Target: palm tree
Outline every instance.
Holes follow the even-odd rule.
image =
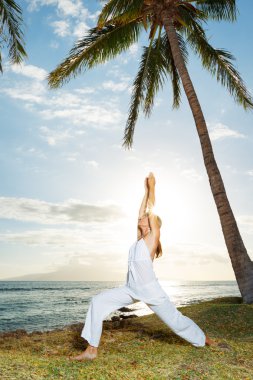
[[[179,107],[181,95],[181,82],[186,95],[195,121],[211,189],[218,212],[226,244],[236,278],[244,303],[253,303],[253,263],[250,258],[245,247],[236,223],[214,155],[205,120],[193,85],[187,69],[187,49],[188,45],[199,57],[203,65],[222,85],[226,87],[236,102],[243,106],[245,110],[253,109],[253,102],[240,75],[233,66],[231,62],[235,57],[224,49],[216,49],[209,44],[206,34],[202,26],[208,20],[219,20],[235,21],[237,14],[236,4],[235,0],[111,0],[106,2],[98,18],[97,26],[90,29],[87,35],[77,41],[67,57],[48,76],[48,83],[50,88],[56,88],[83,71],[101,64],[127,50],[131,44],[137,42],[141,32],[150,28],[149,37],[149,46],[144,47],[139,69],[133,84],[133,88],[129,110],[129,114],[124,133],[123,146],[129,149],[132,145],[135,126],[141,106],[146,117],[150,116],[156,93],[162,88],[167,77],[171,78],[173,93],[173,108]]]
[[[9,49],[9,57],[12,64],[20,64],[23,59],[28,56],[24,48],[23,33],[22,28],[21,30],[23,20],[22,19],[22,11],[19,5],[15,1],[11,0],[0,0],[0,72],[3,73],[2,60],[1,52],[2,46],[6,44]]]

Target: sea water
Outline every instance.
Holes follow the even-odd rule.
[[[44,331],[62,327],[73,323],[84,322],[91,297],[106,289],[109,289],[123,285],[125,282],[113,281],[111,282],[101,281],[0,281],[0,331],[10,331],[18,329],[24,329],[28,332],[37,331]],[[197,302],[200,300],[209,300],[217,297],[232,296],[241,296],[236,281],[159,281],[171,300],[177,307],[186,305]],[[153,313],[149,307],[142,302],[137,302],[128,307],[132,309],[137,316]],[[109,319],[114,315],[119,315],[120,311],[114,311],[105,318]]]

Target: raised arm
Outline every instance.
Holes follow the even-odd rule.
[[[155,238],[158,240],[160,236],[160,228],[159,224],[157,220],[157,214],[156,216],[153,212],[153,208],[155,205],[155,178],[152,173],[151,172],[148,178],[148,185],[149,191],[148,204],[148,208],[149,220],[151,231]]]
[[[145,191],[141,204],[139,211],[139,218],[143,217],[145,215],[148,201],[149,196],[148,179],[149,178],[145,178],[144,184],[145,190]]]
[[[152,213],[152,210],[155,204],[155,185],[156,183],[155,178],[152,172],[150,172],[148,179],[148,188],[149,192],[148,195],[148,204],[147,202],[148,212],[151,213]]]
[[[146,176],[144,183],[145,193],[143,197],[139,211],[138,221],[137,226],[137,239],[139,240],[142,236],[142,235],[147,233],[149,230],[150,229],[149,224],[148,215],[146,211],[149,194],[148,182],[148,178]]]

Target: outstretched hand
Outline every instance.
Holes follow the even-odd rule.
[[[144,185],[145,191],[147,194],[149,190],[148,180],[148,177],[146,177],[144,181]]]
[[[148,178],[148,187],[154,187],[156,183],[156,181],[153,173],[151,172],[150,171]]]

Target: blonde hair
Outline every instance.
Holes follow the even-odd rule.
[[[157,215],[157,219],[159,223],[161,229],[162,223],[162,222],[161,218]]]
[[[163,252],[162,253],[162,248],[160,240],[159,240],[157,248],[155,254],[155,258],[160,258],[158,257],[162,256]]]
[[[162,256],[163,252],[162,251],[162,246],[160,240],[159,240],[157,248],[155,254],[155,258],[160,258],[158,257]],[[160,229],[162,225],[162,221],[161,218],[157,215],[156,214],[158,222],[160,226]]]

